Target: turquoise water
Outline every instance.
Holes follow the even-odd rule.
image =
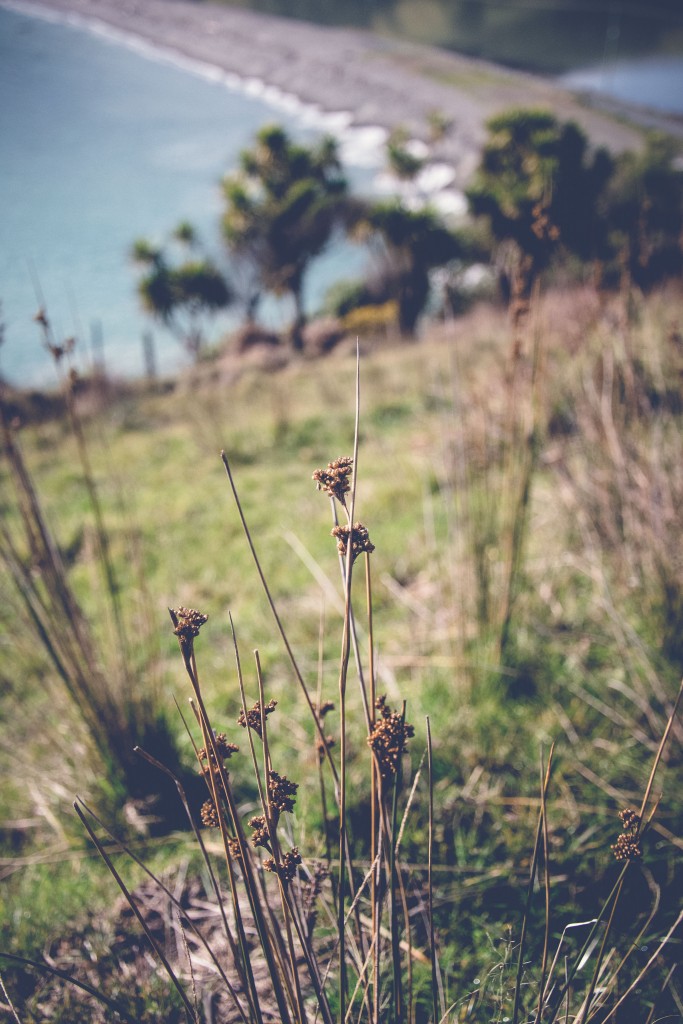
[[[117,373],[138,374],[143,370],[141,334],[152,327],[161,368],[172,370],[186,359],[176,341],[141,313],[135,291],[136,275],[127,255],[136,236],[161,242],[181,219],[194,222],[209,249],[220,255],[219,219],[222,205],[218,184],[261,125],[276,120],[296,134],[308,137],[314,132],[300,120],[210,78],[210,69],[196,73],[66,24],[25,15],[0,7],[0,292],[6,340],[0,355],[0,370],[11,382],[24,385],[50,381],[53,373],[32,317],[43,300],[58,336],[77,335],[81,362],[88,364],[92,326],[103,334],[106,366]],[[362,254],[348,248],[323,262],[310,281],[308,304],[313,308],[337,273],[340,258],[351,275],[362,264]],[[356,182],[367,181],[369,171],[356,171]],[[272,308],[266,314],[273,318],[287,313]],[[229,325],[224,319],[213,333]]]
[[[668,113],[683,115],[683,57],[665,56],[606,62],[599,65],[571,72],[562,79],[569,88],[595,91],[617,99],[625,103],[648,107]]]

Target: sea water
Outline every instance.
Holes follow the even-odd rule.
[[[137,273],[130,257],[131,245],[139,237],[163,244],[177,224],[185,219],[195,225],[208,252],[225,260],[220,234],[222,176],[237,167],[238,157],[262,125],[276,121],[296,136],[310,142],[328,127],[343,132],[350,118],[342,113],[328,119],[282,95],[265,102],[254,82],[246,89],[216,68],[192,64],[137,43],[44,16],[27,16],[24,11],[0,7],[0,295],[5,341],[0,352],[0,374],[19,386],[50,383],[54,374],[33,315],[44,305],[58,339],[76,335],[78,357],[85,368],[93,357],[92,341],[102,338],[107,371],[131,376],[143,372],[142,335],[152,329],[161,372],[171,371],[187,360],[178,342],[143,313],[136,292]],[[305,299],[310,311],[320,305],[326,288],[339,277],[361,273],[366,255],[346,244],[312,267]],[[382,135],[350,136],[345,139],[357,165],[350,173],[356,188],[369,187],[381,152]],[[272,302],[262,313],[274,326],[282,326],[290,311]],[[234,312],[212,325],[215,338],[236,322]]]

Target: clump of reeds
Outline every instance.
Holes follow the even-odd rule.
[[[93,604],[88,613],[76,593],[58,541],[52,529],[36,479],[22,451],[19,423],[11,417],[0,387],[0,426],[3,452],[13,494],[12,513],[0,522],[0,561],[15,590],[28,625],[53,670],[60,696],[67,696],[72,712],[84,724],[90,751],[95,752],[93,778],[100,776],[117,801],[127,797],[139,802],[138,822],[150,814],[162,821],[169,812],[167,787],[132,754],[135,744],[142,743],[178,771],[180,763],[176,745],[153,671],[153,627],[144,591],[142,601],[128,599],[126,610],[114,552],[114,535],[107,522],[92,461],[87,429],[77,403],[78,375],[70,360],[76,343],[73,338],[57,343],[45,310],[41,309],[35,318],[43,334],[44,344],[54,359],[63,398],[67,424],[76,448],[76,462],[87,500],[95,552],[95,567],[99,577],[92,588]],[[140,567],[140,555],[125,529],[121,535],[130,567]],[[133,676],[142,662],[149,667],[149,679],[143,688]]]
[[[431,728],[427,720],[426,772],[423,758],[408,788],[407,758],[414,731],[404,702],[393,708],[377,690],[372,617],[372,544],[366,527],[356,519],[357,429],[354,453],[315,472],[314,480],[330,499],[344,598],[344,611],[336,685],[340,727],[336,738],[326,732],[324,720],[332,702],[312,693],[291,646],[246,521],[228,458],[222,455],[245,534],[301,694],[309,710],[318,752],[324,823],[330,818],[326,794],[332,793],[336,849],[327,841],[327,855],[313,859],[295,841],[290,823],[302,781],[276,759],[271,742],[281,706],[269,696],[258,652],[254,652],[253,683],[258,700],[249,702],[236,630],[230,618],[241,710],[232,732],[215,728],[207,709],[197,653],[208,615],[182,606],[169,612],[189,684],[197,771],[207,787],[201,807],[193,805],[179,780],[174,779],[204,859],[226,940],[220,947],[207,939],[176,895],[159,880],[184,936],[185,957],[171,961],[114,865],[100,819],[80,801],[76,811],[129,902],[183,1004],[188,1022],[203,1021],[199,974],[221,987],[229,1004],[225,1021],[344,1024],[352,1020],[372,1024],[419,1021],[510,1020],[551,1024],[558,1019],[603,1022],[613,1018],[663,954],[683,916],[659,941],[643,970],[633,970],[631,953],[619,954],[611,928],[627,874],[640,859],[647,830],[658,803],[651,800],[656,771],[677,714],[683,687],[668,719],[639,811],[625,811],[614,851],[622,866],[609,897],[585,926],[586,938],[579,950],[569,950],[563,936],[552,951],[551,874],[547,796],[551,784],[552,750],[543,767],[539,813],[524,913],[516,949],[517,968],[512,982],[494,994],[483,987],[446,997],[439,952],[448,945],[447,935],[438,942],[433,894],[434,785]],[[351,839],[347,806],[349,781],[348,735],[365,736],[369,840],[364,851]],[[427,804],[426,869],[407,871],[400,845],[414,802]],[[539,964],[527,964],[527,936],[531,908],[539,881],[545,902],[544,948]],[[360,563],[364,568],[363,603],[369,641],[364,659],[357,640],[354,580]],[[235,778],[251,775],[259,803],[245,815],[236,794]],[[361,698],[362,718],[350,721],[348,691],[352,651]],[[205,831],[217,833],[221,854],[215,863]],[[169,769],[141,749],[141,757],[172,777]],[[427,987],[415,985],[417,971],[428,974]]]

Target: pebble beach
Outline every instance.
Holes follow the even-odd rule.
[[[438,110],[452,125],[434,152],[436,159],[447,161],[455,172],[454,184],[462,188],[476,166],[488,116],[511,106],[542,106],[554,110],[560,118],[577,120],[594,142],[616,151],[638,146],[641,136],[639,129],[585,105],[551,80],[441,50],[349,28],[332,28],[263,14],[216,3],[185,0],[40,0],[39,4],[17,0],[5,5],[21,11],[75,22],[133,45],[153,47],[183,59],[197,62],[231,78],[235,87],[262,96],[275,107],[302,105],[329,115],[331,125],[391,129],[401,125],[416,139],[427,138],[429,114]]]

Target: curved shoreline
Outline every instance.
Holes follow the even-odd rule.
[[[294,112],[321,112],[321,122],[332,128],[379,126],[387,131],[401,124],[416,138],[427,138],[429,113],[437,109],[451,119],[452,128],[433,150],[433,159],[448,161],[455,171],[455,185],[462,188],[476,166],[488,116],[511,106],[546,106],[563,119],[576,119],[594,142],[615,150],[638,147],[642,135],[637,128],[588,107],[550,80],[430,47],[382,37],[360,29],[324,27],[222,5],[185,0],[41,0],[37,3],[11,0],[4,5],[25,14],[52,16],[99,32],[151,55],[156,51],[217,71],[231,87],[242,89]]]

